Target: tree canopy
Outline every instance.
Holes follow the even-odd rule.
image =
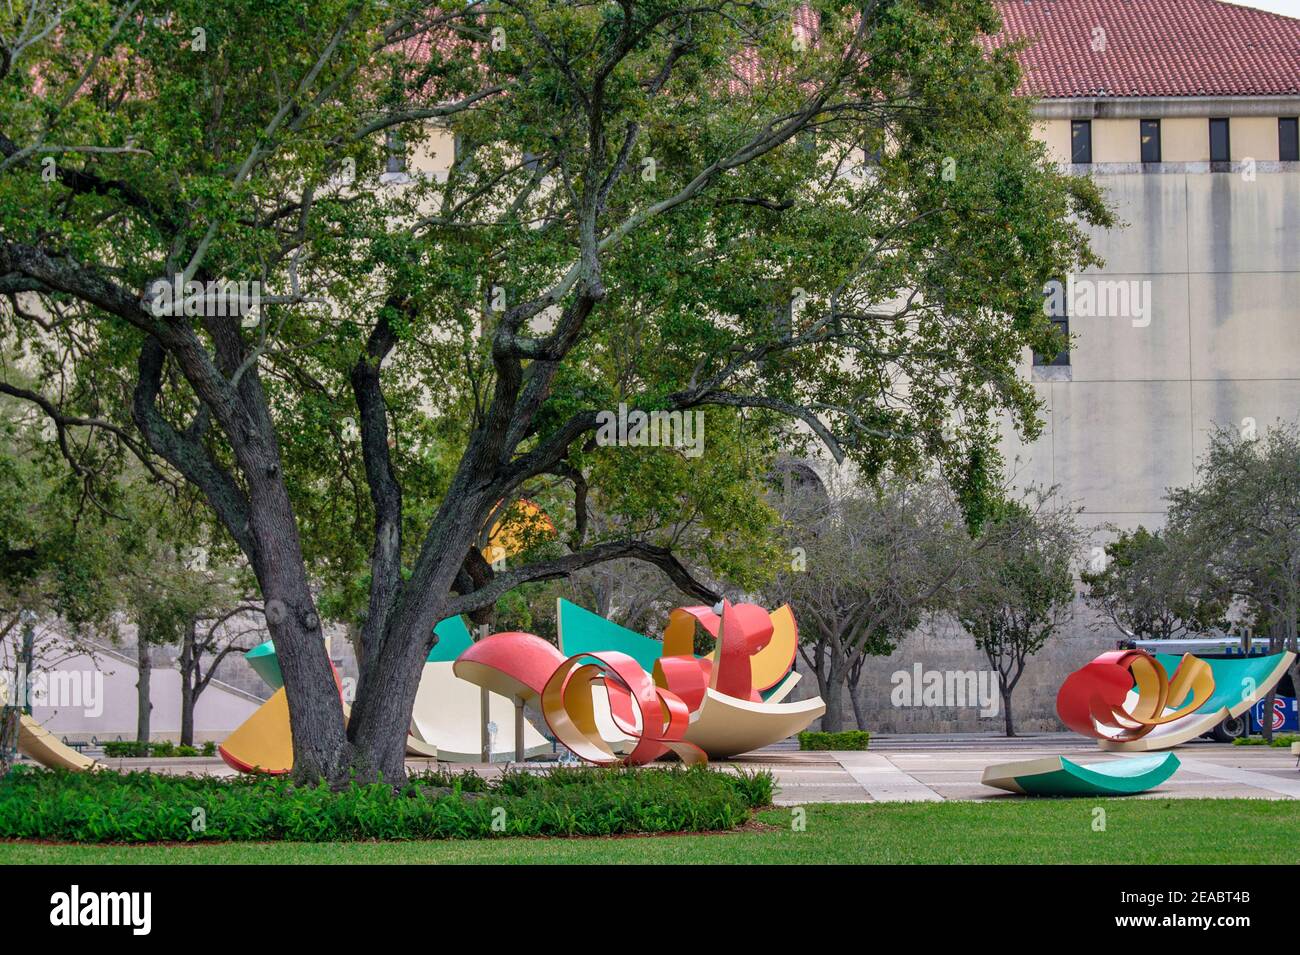
[[[688,594],[717,597],[672,550],[671,528],[695,515],[723,568],[773,521],[759,480],[771,455],[815,443],[870,475],[932,463],[972,488],[990,459],[997,413],[1033,434],[1038,403],[1015,367],[1025,349],[1056,345],[1040,306],[1045,282],[1092,261],[1081,225],[1111,221],[1093,186],[1056,169],[1033,138],[1013,56],[980,43],[999,23],[987,0],[878,0],[857,4],[486,1],[466,5],[357,0],[264,4],[235,0],[18,0],[0,31],[0,335],[22,348],[27,368],[69,368],[65,389],[16,392],[101,453],[137,455],[158,477],[195,488],[259,581],[285,676],[299,777],[401,776],[405,727],[434,622],[448,614],[481,611],[518,586],[623,557],[655,563]],[[559,480],[573,491],[556,545],[492,569],[477,548],[502,503]],[[597,442],[598,416],[622,404],[640,411],[704,413],[704,454]],[[362,674],[347,730],[322,642],[313,582],[324,580],[359,617]],[[456,145],[446,174],[420,175],[419,162],[445,131]],[[608,532],[584,535],[583,500],[598,487]]]

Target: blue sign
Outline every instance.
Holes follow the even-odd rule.
[[[1272,727],[1274,732],[1300,729],[1300,716],[1297,711],[1297,699],[1278,695],[1274,701],[1272,717]],[[1250,708],[1251,732],[1261,732],[1266,700],[1261,700]]]

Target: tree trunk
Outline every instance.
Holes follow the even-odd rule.
[[[859,692],[863,667],[866,657],[859,652],[854,665],[849,668],[848,681],[848,693],[852,707],[857,728],[862,731],[867,731],[863,701]]]
[[[1271,746],[1274,737],[1273,728],[1273,709],[1277,694],[1275,684],[1265,696],[1261,724],[1261,732],[1266,744]],[[1274,622],[1270,628],[1270,653],[1278,653],[1283,649],[1284,639],[1281,622]],[[1249,725],[1250,714],[1248,710],[1244,717]]]
[[[195,682],[197,661],[195,651],[197,621],[191,618],[187,623],[183,637],[180,662],[181,708],[180,745],[193,746],[194,728],[194,709],[196,701]]]
[[[244,539],[265,604],[268,627],[277,652],[284,683],[292,731],[295,781],[304,782],[327,781],[341,784],[348,779],[353,755],[345,731],[342,705],[309,582],[298,525],[285,482],[277,433],[255,363],[241,366],[246,356],[231,325],[210,326],[222,372],[231,376],[239,366],[244,372],[234,396],[210,384],[210,370],[193,357],[188,341],[171,352],[225,431],[246,486],[246,501],[238,501],[234,513],[245,507],[246,521],[231,528],[236,540]],[[229,501],[220,501],[219,513],[232,511]]]
[[[859,730],[866,731],[867,727],[862,701],[859,694],[857,685],[849,687],[849,694],[853,709],[856,725]]]
[[[398,786],[405,780],[405,747],[416,693],[423,670],[422,663],[427,657],[433,641],[432,629],[424,637],[410,628],[393,627],[385,637],[385,652],[378,655],[370,666],[362,671],[348,729],[352,747],[353,768],[359,777],[367,780],[380,779]]]
[[[4,778],[8,773],[13,761],[18,745],[20,707],[14,701],[0,705],[0,779]]]
[[[424,662],[434,641],[433,626],[447,615],[453,585],[471,547],[475,546],[478,527],[487,519],[495,500],[463,487],[474,479],[461,475],[454,482],[433,523],[440,529],[425,539],[411,576],[403,585],[401,595],[378,629],[368,620],[363,642],[364,653],[354,706],[347,728],[350,768],[362,780],[378,779],[400,785],[405,779],[405,742]]]
[[[1000,676],[1000,687],[1002,704],[1004,716],[1005,732],[1006,737],[1011,738],[1017,736],[1014,727],[1012,705],[1012,690]]]
[[[821,720],[821,729],[826,732],[842,732],[844,724],[843,698],[847,677],[844,655],[831,648],[829,651],[830,663],[825,695],[826,711]]]
[[[276,481],[249,498],[254,502],[250,524],[259,556],[256,571],[265,603],[268,628],[275,645],[282,673],[292,728],[294,761],[293,778],[302,783],[324,779],[339,785],[349,778],[353,753],[345,732],[341,700],[306,573],[297,527],[283,484]]]
[[[152,707],[150,691],[152,665],[150,655],[150,646],[143,632],[137,632],[137,667],[138,671],[137,688],[137,723],[136,738],[138,742],[149,742],[151,728],[151,713]]]

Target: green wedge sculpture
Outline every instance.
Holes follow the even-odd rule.
[[[1063,756],[1052,756],[989,766],[985,769],[982,780],[984,785],[1020,794],[1039,796],[1117,796],[1137,794],[1156,787],[1170,778],[1180,765],[1178,757],[1171,751],[1083,765]]]

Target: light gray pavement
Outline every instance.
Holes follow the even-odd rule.
[[[1125,757],[1103,753],[1089,742],[1071,734],[1046,734],[1012,740],[983,736],[911,737],[873,738],[869,752],[800,752],[788,747],[772,747],[741,758],[729,764],[748,769],[766,768],[772,770],[778,782],[777,804],[790,805],[818,802],[864,802],[998,799],[1019,798],[980,784],[982,773],[988,765],[1052,755],[1066,755],[1084,762],[1099,762]],[[1296,759],[1287,749],[1258,746],[1245,747],[1197,740],[1176,750],[1183,765],[1168,782],[1137,798],[1300,798],[1300,776]]]
[[[995,799],[1018,798],[984,786],[979,781],[987,765],[1059,754],[1090,762],[1124,757],[1100,752],[1091,742],[1072,734],[1042,734],[1009,740],[997,736],[969,735],[872,737],[870,750],[861,752],[800,752],[787,742],[717,765],[750,771],[769,768],[777,779],[776,803],[784,806],[821,802],[879,802]],[[1228,745],[1197,740],[1177,749],[1182,766],[1168,782],[1138,798],[1300,798],[1300,775],[1296,757],[1285,748]],[[218,759],[116,759],[103,761],[108,768],[194,774],[231,775],[235,772]],[[454,770],[471,769],[485,775],[499,774],[503,764],[442,764]],[[407,768],[417,772],[433,766],[433,761],[411,759]],[[546,765],[530,761],[530,769]]]

